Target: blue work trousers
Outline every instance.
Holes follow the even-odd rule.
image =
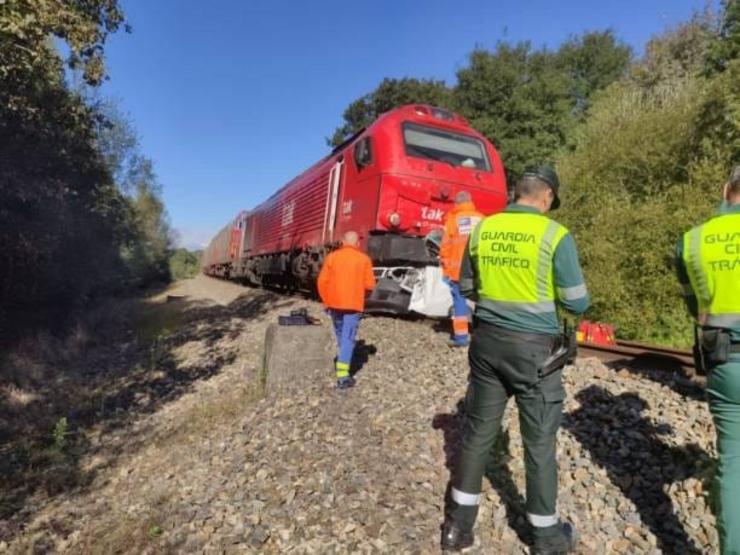
[[[361,312],[330,309],[329,313],[332,319],[338,348],[338,352],[336,365],[337,375],[340,378],[349,375],[349,369],[356,341],[356,335],[359,325],[361,317]]]
[[[453,302],[453,316],[458,317],[468,317],[469,313],[469,309],[465,297],[461,294],[459,282],[448,280],[448,284],[451,291]]]

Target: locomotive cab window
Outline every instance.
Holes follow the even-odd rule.
[[[403,133],[406,155],[413,157],[433,160],[447,163],[453,166],[490,171],[490,165],[484,144],[477,138],[441,129],[423,126],[407,122],[403,124]]]
[[[366,137],[355,144],[354,151],[354,158],[358,169],[361,169],[371,164],[373,160],[372,155],[372,146],[370,137]]]

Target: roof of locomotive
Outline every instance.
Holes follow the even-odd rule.
[[[228,228],[233,226],[240,217],[247,216],[257,212],[265,205],[277,197],[283,190],[303,177],[321,166],[334,157],[342,153],[362,135],[380,126],[410,121],[417,123],[431,123],[435,125],[462,132],[484,139],[486,138],[470,126],[469,122],[463,117],[456,113],[449,110],[425,104],[418,104],[403,105],[383,113],[369,126],[359,130],[326,155],[289,181],[281,186],[269,197],[250,210],[243,210],[213,237],[207,248],[211,246],[218,236]]]
[[[471,128],[468,121],[463,117],[453,111],[446,109],[424,104],[407,104],[383,113],[374,121],[368,129],[375,127],[381,124],[385,125],[391,122],[402,121],[412,121],[418,123],[432,123],[436,126],[441,126],[457,130],[471,130],[475,135],[480,136],[480,134]]]
[[[462,131],[480,138],[486,138],[474,129],[465,118],[450,110],[424,104],[406,104],[380,114],[367,128],[362,128],[332,149],[333,150],[280,187],[264,201],[249,211],[252,212],[256,211],[281,193],[284,189],[324,164],[332,158],[341,154],[362,135],[382,125],[386,125],[404,121],[411,121],[415,123],[432,123],[436,126],[444,127],[451,130]]]

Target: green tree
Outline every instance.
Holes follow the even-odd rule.
[[[501,42],[494,52],[478,50],[470,54],[469,65],[458,72],[458,84],[455,90],[455,99],[458,110],[470,121],[471,125],[493,142],[501,154],[511,184],[516,180],[526,166],[534,161],[548,160],[565,142],[565,136],[571,120],[570,109],[569,84],[567,76],[555,66],[552,54],[545,51],[533,51],[529,43],[522,43],[512,46]]]
[[[740,159],[740,61],[731,61],[723,73],[708,80],[701,76],[703,56],[712,36],[695,20],[652,40],[643,60],[639,61],[630,75],[596,95],[587,120],[574,134],[575,149],[562,153],[557,162],[564,185],[564,206],[558,217],[572,230],[579,243],[587,279],[594,301],[591,317],[616,323],[620,337],[687,345],[691,342],[689,322],[674,273],[673,256],[675,245],[682,233],[711,215],[719,201],[720,188],[730,168]]]
[[[500,150],[511,184],[516,180],[526,165],[536,161],[550,160],[566,145],[570,130],[586,113],[591,95],[623,75],[629,66],[632,51],[617,39],[612,31],[587,33],[570,39],[556,51],[534,50],[528,42],[512,45],[501,42],[494,51],[476,50],[470,54],[468,66],[458,71],[458,84],[450,90],[443,82],[413,79],[384,79],[375,90],[351,103],[343,114],[344,124],[335,130],[330,144],[337,145],[371,123],[382,113],[400,105],[419,102],[457,110],[469,119],[474,127],[488,137]]]
[[[67,91],[59,61],[47,60],[43,66],[27,75],[25,87],[15,89],[18,102],[14,105],[0,103],[0,242],[3,246],[0,265],[0,302],[4,307],[26,303],[59,303],[88,298],[106,282],[103,276],[115,273],[119,264],[117,249],[123,231],[126,214],[126,203],[115,187],[95,147],[94,115],[81,98]],[[0,78],[0,91],[8,93],[7,81]]]
[[[134,185],[131,178],[133,168],[137,165],[136,157],[140,156],[140,146],[134,125],[130,118],[122,112],[118,104],[110,99],[99,99],[96,92],[83,89],[83,93],[88,94],[87,104],[93,108],[95,115],[94,121],[95,127],[95,147],[100,154],[116,185],[122,193],[131,195],[134,191]]]
[[[579,115],[585,115],[588,108],[591,96],[596,92],[605,88],[610,84],[624,76],[630,65],[632,58],[632,51],[630,47],[618,39],[612,30],[587,32],[580,36],[571,38],[559,47],[555,56],[555,63],[567,76],[570,82],[569,93],[573,110]]]
[[[379,115],[401,105],[412,103],[428,104],[441,107],[451,107],[451,92],[442,81],[422,80],[412,78],[394,79],[385,78],[374,91],[356,100],[350,104],[343,114],[344,123],[335,130],[331,138],[327,142],[333,146],[337,146],[357,132],[371,124]]]
[[[133,212],[132,225],[132,240],[124,245],[122,253],[127,266],[130,285],[143,286],[156,281],[165,282],[170,281],[169,266],[169,259],[172,241],[172,232],[169,225],[165,208],[159,194],[159,190],[151,161],[143,159],[137,171],[139,178],[134,196],[130,199]]]
[[[485,135],[496,145],[502,156],[510,185],[516,181],[525,167],[533,162],[552,160],[561,148],[566,146],[573,126],[586,114],[592,95],[623,75],[629,66],[631,55],[630,48],[618,41],[612,31],[587,33],[570,39],[556,51],[534,50],[528,42],[512,45],[501,42],[493,52],[477,50],[470,55],[469,66],[458,71],[458,84],[454,92],[457,107],[471,122],[474,127]]]
[[[644,86],[661,85],[694,76],[703,71],[710,48],[716,35],[716,31],[712,14],[707,12],[693,16],[691,20],[680,25],[673,29],[652,38],[646,46],[644,58],[635,63],[632,69],[632,78]]]
[[[57,56],[49,37],[55,37],[65,41],[69,48],[68,65],[73,69],[80,69],[86,81],[92,85],[99,84],[105,76],[103,51],[105,41],[108,35],[118,30],[121,25],[125,25],[123,13],[116,0],[67,0],[63,2],[40,0],[4,0],[0,5],[0,78],[9,79],[19,85],[23,85],[26,76]]]
[[[71,0],[63,2],[40,0],[4,0],[0,4],[0,245],[0,329],[8,324],[9,312],[41,314],[51,306],[60,309],[59,314],[67,313],[70,306],[129,285],[137,285],[168,273],[169,230],[151,162],[137,153],[134,134],[124,125],[114,126],[96,106],[89,103],[82,92],[70,90],[65,81],[65,65],[79,75],[86,86],[94,88],[104,78],[103,49],[107,36],[123,25],[123,16],[115,0]],[[64,61],[50,38],[57,37],[69,47],[69,54]],[[103,122],[112,126],[107,134],[101,130]]]
[[[200,262],[202,251],[190,251],[184,248],[179,248],[174,250],[169,260],[170,270],[173,279],[178,280],[186,279],[196,276],[200,271]]]
[[[720,27],[718,32],[708,50],[706,62],[706,72],[710,74],[724,71],[732,61],[740,57],[740,0],[722,0],[721,5]]]
[[[173,236],[161,197],[161,187],[156,175],[153,162],[141,153],[139,142],[132,123],[113,102],[105,101],[97,103],[97,147],[118,189],[124,196],[129,208],[126,239],[120,250],[126,266],[125,282],[130,285],[142,286],[152,282],[169,280],[169,260]]]

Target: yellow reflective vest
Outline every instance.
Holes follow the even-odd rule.
[[[740,327],[740,213],[732,212],[717,216],[685,233],[683,239],[683,259],[691,286],[697,299],[700,322],[708,326],[731,329]]]
[[[503,212],[487,218],[478,226],[470,243],[470,254],[476,260],[478,283],[478,302],[483,306],[496,312],[528,314],[554,313],[556,309],[555,300],[555,287],[552,268],[553,256],[558,245],[568,232],[565,227],[541,214]]]

